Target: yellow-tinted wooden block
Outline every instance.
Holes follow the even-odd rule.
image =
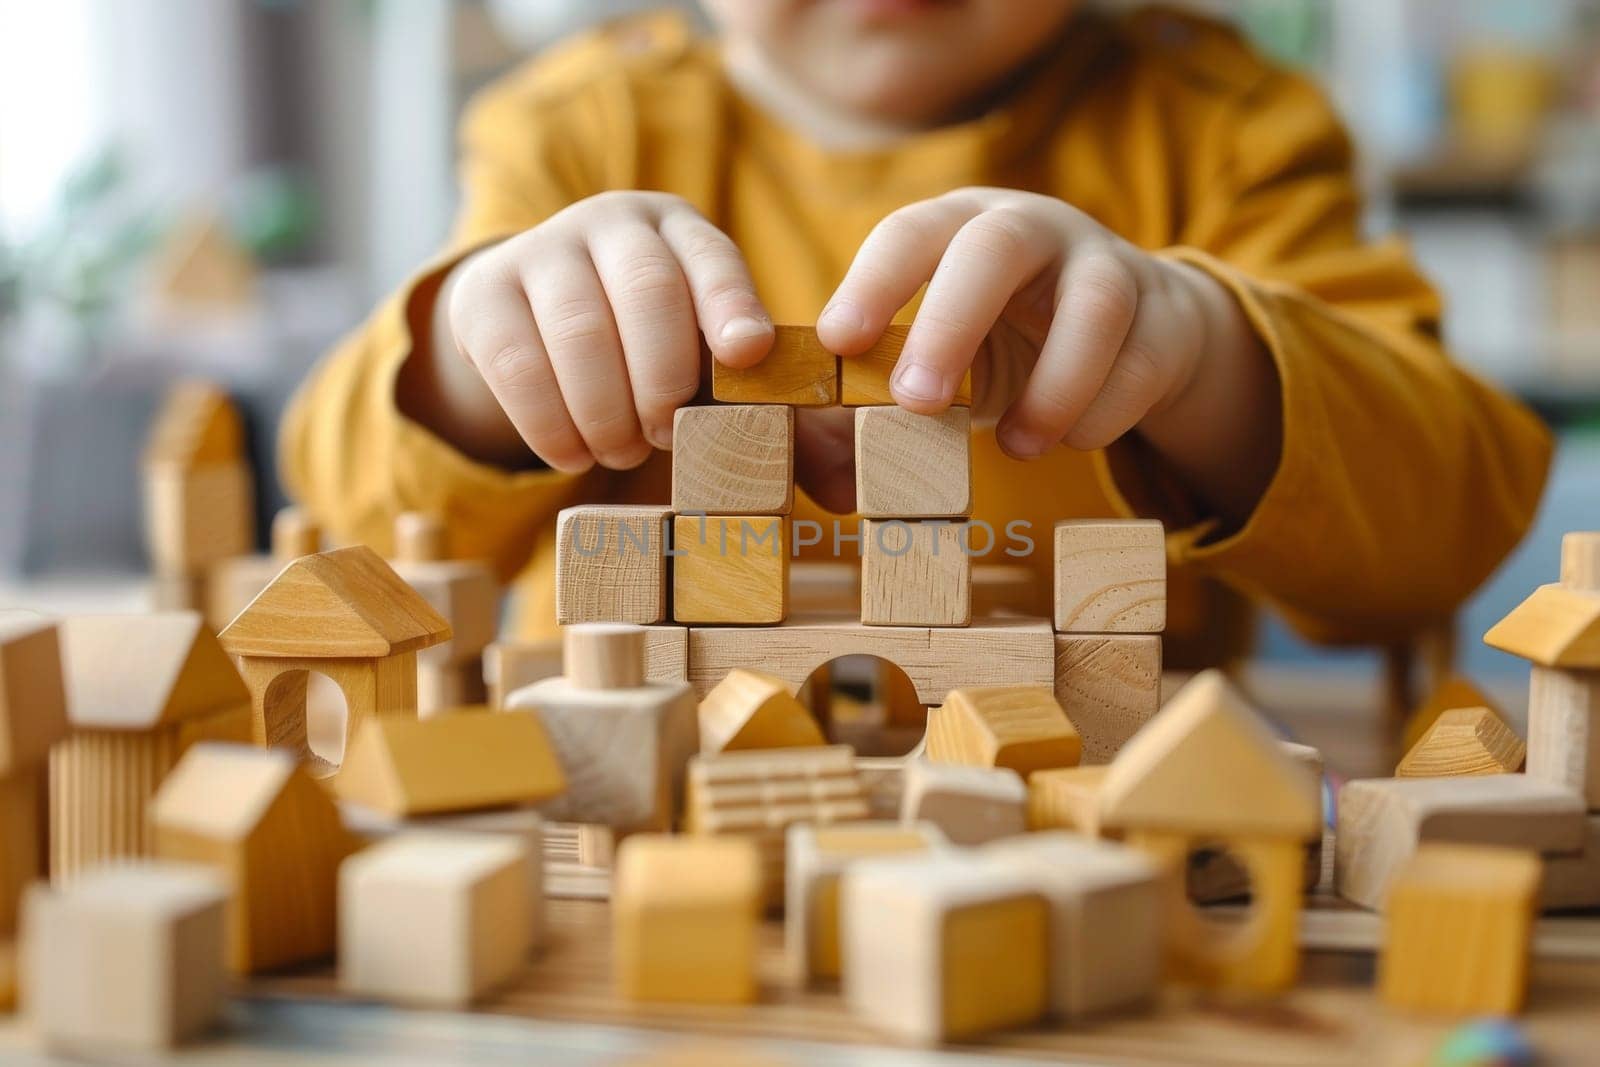
[[[1485,706],[1446,710],[1400,762],[1395,773],[1397,777],[1435,777],[1513,773],[1522,767],[1528,747],[1493,710]]]
[[[1035,772],[1028,780],[1028,829],[1036,831],[1055,829],[1068,830],[1093,838],[1103,836],[1099,820],[1099,790],[1108,769],[1105,765],[1049,768]],[[1120,833],[1109,831],[1103,835],[1110,838],[1120,838]]]
[[[1047,687],[1010,686],[955,689],[949,693],[943,706],[929,712],[926,757],[933,762],[1011,768],[1025,779],[1037,770],[1077,765],[1081,752],[1079,735]]]
[[[615,972],[619,993],[628,999],[701,1003],[744,1003],[756,999],[756,939],[762,892],[761,860],[755,843],[737,838],[639,834],[628,838],[619,846],[612,898]]]
[[[860,525],[862,560],[861,622],[866,625],[965,627],[971,622],[971,557],[964,541],[965,526],[946,522],[863,520]]]
[[[776,405],[714,405],[682,407],[675,414],[672,461],[672,505],[677,513],[784,515],[792,511],[794,479],[794,413],[791,407]]]
[[[909,324],[888,326],[882,336],[870,349],[858,355],[839,358],[840,403],[845,406],[889,405],[896,402],[890,390],[890,379],[910,329]],[[972,381],[970,371],[963,378],[952,401],[957,406],[970,406],[972,402]]]
[[[828,744],[815,720],[781,679],[754,670],[734,669],[699,703],[700,748],[703,752],[819,746]]]
[[[943,938],[943,1005],[946,1031],[953,1039],[1010,1025],[1022,1025],[1038,1017],[1045,1007],[1045,949],[1048,932],[1048,908],[1040,898],[1026,897],[953,910],[945,919]],[[1007,962],[997,967],[995,955],[1003,953]]]
[[[1498,709],[1480,687],[1464,676],[1452,675],[1441,681],[1422,704],[1411,712],[1403,730],[1402,751],[1409,751],[1416,745],[1445,711],[1460,708],[1487,707],[1498,713]]]
[[[1463,1016],[1516,1014],[1522,1007],[1526,992],[1531,935],[1541,875],[1540,857],[1534,852],[1476,846],[1424,844],[1395,878],[1389,892],[1378,984],[1381,997],[1390,1006],[1414,1011]]]
[[[785,520],[780,517],[743,515],[714,517],[678,516],[674,519],[673,614],[678,623],[776,624],[787,618],[789,554]]]
[[[1054,627],[1059,632],[1088,632],[1159,633],[1165,628],[1167,591],[1164,531],[1161,522],[1149,520],[1073,520],[1058,522],[1054,529],[1055,589]]]
[[[824,348],[812,327],[776,324],[773,347],[760,363],[745,369],[729,368],[716,361],[712,361],[712,393],[715,400],[734,403],[786,405],[796,407],[830,406],[837,402],[839,373],[837,356]]]

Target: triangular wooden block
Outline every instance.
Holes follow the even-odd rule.
[[[1467,677],[1460,675],[1449,675],[1438,684],[1423,703],[1411,713],[1404,727],[1401,750],[1408,751],[1416,745],[1445,711],[1458,708],[1487,707],[1498,712],[1498,707],[1480,687]]]
[[[1600,594],[1559,584],[1543,585],[1484,635],[1484,643],[1546,667],[1569,669],[1600,669]]]
[[[63,666],[68,696],[68,713],[74,726],[122,730],[148,730],[166,724],[249,708],[250,695],[234,665],[198,612],[176,612],[141,616],[84,616],[69,618],[60,624]]]
[[[753,670],[733,669],[699,703],[700,751],[709,753],[740,750],[822,746],[828,744],[815,720],[782,679]]]
[[[169,391],[156,418],[146,444],[143,460],[146,464],[172,465],[187,469],[203,465],[236,461],[244,455],[243,423],[236,408],[224,391],[208,383],[192,381],[178,384]]]
[[[395,715],[371,716],[357,733],[338,774],[332,780],[333,791],[341,799],[397,817],[402,817],[536,803],[560,793],[566,786],[564,775],[537,715],[530,712],[483,712],[456,712],[424,720]]]
[[[1320,789],[1309,773],[1281,750],[1274,735],[1220,671],[1211,670],[1194,677],[1122,750],[1110,764],[1100,791],[1101,825],[1123,829],[1147,829],[1204,835],[1262,835],[1310,839],[1320,830]]]
[[[954,689],[947,695],[945,704],[929,714],[926,756],[932,762],[1011,768],[1025,779],[1035,771],[1077,765],[1081,755],[1081,739],[1049,687],[1001,686]]]
[[[1487,707],[1448,709],[1399,763],[1395,773],[1397,777],[1438,777],[1513,773],[1522,767],[1526,754],[1526,745],[1495,711]]]

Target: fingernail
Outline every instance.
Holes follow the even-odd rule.
[[[905,397],[915,400],[936,401],[943,399],[944,385],[942,375],[924,364],[913,362],[902,362],[896,370],[891,383],[894,392]]]
[[[865,320],[858,309],[846,302],[836,302],[828,305],[819,318],[817,326],[839,331],[859,332],[865,329]]]
[[[652,426],[644,428],[644,435],[648,441],[654,448],[665,451],[670,451],[672,447],[672,434],[670,430]]]
[[[1031,459],[1042,455],[1046,446],[1045,441],[1037,434],[1014,428],[1007,428],[1000,433],[1000,442],[1007,453],[1017,458]]]
[[[720,331],[719,340],[724,343],[733,343],[768,334],[771,330],[770,324],[752,316],[741,316],[729,320]]]

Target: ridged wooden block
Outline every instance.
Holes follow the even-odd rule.
[[[856,510],[863,518],[954,518],[972,514],[971,432],[970,409],[954,408],[933,416],[911,413],[897,406],[858,407],[855,414]]]
[[[1446,710],[1401,761],[1395,771],[1396,777],[1435,777],[1513,773],[1521,769],[1528,747],[1492,709],[1484,707]]]
[[[672,514],[669,507],[588,505],[561,510],[557,520],[557,623],[598,622],[662,623],[668,620],[665,530]]]
[[[712,393],[715,400],[735,403],[781,405],[796,407],[830,406],[838,402],[838,357],[823,347],[812,327],[776,324],[774,345],[768,354],[755,366],[742,369],[731,368],[712,360]]]
[[[50,774],[51,806],[51,878],[59,885],[81,870],[117,858],[147,856],[153,853],[153,834],[146,817],[147,807],[162,779],[178,761],[178,738],[171,731],[144,733],[82,730],[59,743],[52,752]]]
[[[862,520],[860,530],[862,541],[862,575],[861,622],[867,625],[965,627],[971,622],[971,562],[961,524],[890,520]]]
[[[792,511],[794,479],[794,413],[791,407],[769,405],[680,407],[674,419],[672,482],[672,506],[677,513],[785,515]]]
[[[1166,562],[1163,526],[1160,522],[1139,520],[1070,520],[1056,523],[1054,534],[1055,566],[1055,629],[1059,632],[1082,633],[1160,633],[1166,626]]]

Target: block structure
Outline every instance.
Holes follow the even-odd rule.
[[[823,347],[812,327],[776,324],[774,343],[767,355],[752,368],[735,369],[712,360],[712,395],[717,401],[744,404],[786,405],[792,407],[832,406],[839,401],[839,360],[835,354]]]
[[[971,562],[967,527],[961,523],[868,519],[860,523],[862,566],[861,620],[865,625],[963,627],[971,624]]]
[[[672,512],[669,506],[584,505],[561,510],[557,519],[556,619],[558,623],[615,622],[654,624],[669,622],[667,539]]]
[[[352,994],[402,1002],[464,1007],[510,981],[524,968],[533,940],[526,900],[538,889],[528,884],[529,860],[524,844],[511,837],[477,834],[414,831],[397,835],[346,860],[339,870],[339,979],[341,988]]]
[[[883,406],[895,403],[890,387],[890,380],[910,330],[910,325],[892,324],[886,328],[880,338],[864,352],[839,359],[840,403],[846,407]],[[952,400],[953,406],[970,407],[972,403],[972,384],[970,370],[959,384]]]
[[[72,1055],[119,1055],[162,1052],[201,1034],[219,1019],[226,999],[224,887],[211,871],[191,866],[145,862],[112,865],[89,873],[67,888],[33,887],[25,904],[23,995],[29,1018],[47,1048]]]
[[[58,627],[34,618],[0,620],[0,952],[6,952],[16,930],[19,903],[25,886],[42,875],[41,860],[48,831],[47,814],[41,802],[43,778],[50,750],[69,730]]]
[[[970,408],[954,407],[939,415],[920,415],[892,405],[857,408],[855,415],[856,511],[864,518],[960,518],[972,515],[971,438]]]
[[[1056,634],[1054,640],[1054,688],[1056,699],[1078,731],[1082,744],[1082,763],[1104,765],[1159,711],[1162,664],[1161,638],[1156,635],[1109,634]]]
[[[762,895],[762,863],[756,844],[740,838],[641,834],[626,839],[619,847],[612,900],[614,967],[619,994],[633,1000],[720,1004],[748,1003],[757,999],[756,950]]]
[[[673,521],[673,618],[680,624],[726,624],[769,625],[781,623],[788,617],[788,581],[790,549],[786,523],[782,517],[745,514],[732,516],[677,515]]]
[[[1539,855],[1527,851],[1476,846],[1426,844],[1397,873],[1388,893],[1377,989],[1386,1005],[1404,1010],[1456,1016],[1515,1015],[1526,997],[1532,931],[1541,872]]]
[[[1487,707],[1453,709],[1443,712],[1417,743],[1409,750],[1396,769],[1396,777],[1435,777],[1513,773],[1521,769],[1526,755],[1526,745],[1495,711]]]
[[[975,845],[1021,833],[1027,829],[1027,787],[1016,772],[1007,768],[989,768],[935,763],[911,757],[905,761],[901,814],[902,822],[928,822],[938,827],[953,845]]]
[[[783,680],[754,670],[734,669],[699,704],[700,751],[708,753],[741,750],[823,746],[828,743],[815,719]]]
[[[448,530],[441,518],[431,514],[407,511],[396,518],[394,569],[450,626],[451,639],[418,651],[418,713],[426,717],[453,707],[483,704],[487,698],[483,673],[483,654],[499,629],[501,586],[487,561],[456,559],[449,556]]]
[[[1166,626],[1166,562],[1163,526],[1160,522],[1139,520],[1069,520],[1056,523],[1054,534],[1055,566],[1055,630],[1066,633],[1160,633]]]
[[[926,758],[932,762],[1010,768],[1027,780],[1035,771],[1077,765],[1081,752],[1081,741],[1074,727],[1055,700],[1050,687],[1005,686],[952,689],[943,705],[932,710],[928,719]]]
[[[674,512],[722,515],[788,515],[792,509],[794,484],[794,413],[791,407],[772,405],[720,405],[679,407],[674,420],[672,486],[672,504]]]

